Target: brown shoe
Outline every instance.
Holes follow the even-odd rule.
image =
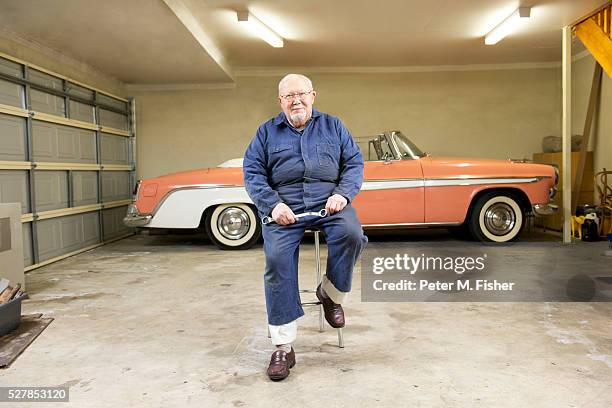
[[[282,350],[277,350],[272,354],[270,363],[268,368],[267,373],[270,379],[274,381],[279,381],[284,379],[288,377],[290,370],[296,363],[294,350],[291,347],[291,351],[288,353]]]
[[[321,303],[323,307],[326,320],[332,328],[341,328],[345,326],[345,319],[343,309],[341,305],[335,303],[328,297],[323,296],[322,288],[320,284],[316,291],[316,295],[318,299]]]

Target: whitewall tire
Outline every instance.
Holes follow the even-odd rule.
[[[483,195],[476,201],[472,209],[468,223],[469,230],[474,238],[480,241],[487,242],[497,242],[501,243],[510,241],[516,238],[522,230],[524,222],[524,215],[517,199],[508,193],[500,192],[491,192]]]
[[[216,206],[212,211],[208,211],[205,220],[205,225],[206,231],[211,241],[221,249],[248,249],[261,237],[261,226],[255,209],[247,204],[236,203],[234,204],[224,204]]]

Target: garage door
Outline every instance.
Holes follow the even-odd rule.
[[[134,184],[134,163],[133,101],[116,97],[61,76],[5,56],[0,58],[0,202],[17,202],[21,204],[24,245],[24,262],[28,270],[131,234],[131,230],[123,225],[122,219],[131,200],[131,194]]]

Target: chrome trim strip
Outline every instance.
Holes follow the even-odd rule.
[[[411,227],[424,226],[422,227],[431,226],[454,226],[461,225],[461,222],[431,222],[427,223],[423,222],[424,223],[407,223],[385,224],[363,224],[362,227],[370,228],[377,227],[400,227],[404,226]]]
[[[537,182],[549,177],[545,176],[531,177],[512,177],[491,178],[479,177],[454,177],[430,179],[397,179],[391,180],[387,179],[375,180],[367,180],[363,182],[361,191],[369,191],[391,189],[418,188],[425,187],[466,186],[488,184],[499,184],[530,183]]]
[[[517,177],[509,177],[505,178],[457,178],[435,179],[425,179],[425,187],[461,186],[465,186],[487,184],[500,184],[523,183],[531,183],[539,181],[538,177],[525,178]]]
[[[177,191],[181,190],[198,189],[204,189],[223,188],[227,188],[244,187],[244,185],[222,184],[211,184],[205,183],[207,184],[197,184],[186,186],[177,187],[167,192],[169,193],[166,194]]]
[[[389,189],[395,189],[416,188],[423,187],[424,183],[422,179],[396,179],[394,180],[368,180],[363,182],[360,191],[384,190]]]
[[[432,178],[426,180],[485,180],[489,179],[502,180],[511,179],[509,180],[523,179],[527,178],[530,179],[534,178],[540,180],[552,177],[548,176],[515,176],[493,177],[472,176],[466,175],[461,176],[455,176]]]

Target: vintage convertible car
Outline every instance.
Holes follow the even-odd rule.
[[[433,157],[424,153],[399,131],[389,131],[370,139],[361,147],[365,158],[365,179],[361,191],[353,202],[364,228],[395,228],[434,226],[463,226],[479,241],[505,242],[515,239],[523,227],[526,214],[550,215],[558,209],[548,201],[556,194],[558,177],[557,169],[549,165],[526,163],[522,161]],[[139,181],[134,192],[134,202],[129,208],[123,223],[132,227],[179,229],[205,228],[210,239],[221,249],[247,249],[260,238],[262,227],[255,208],[244,187],[241,160],[235,159],[217,167],[176,173]]]

